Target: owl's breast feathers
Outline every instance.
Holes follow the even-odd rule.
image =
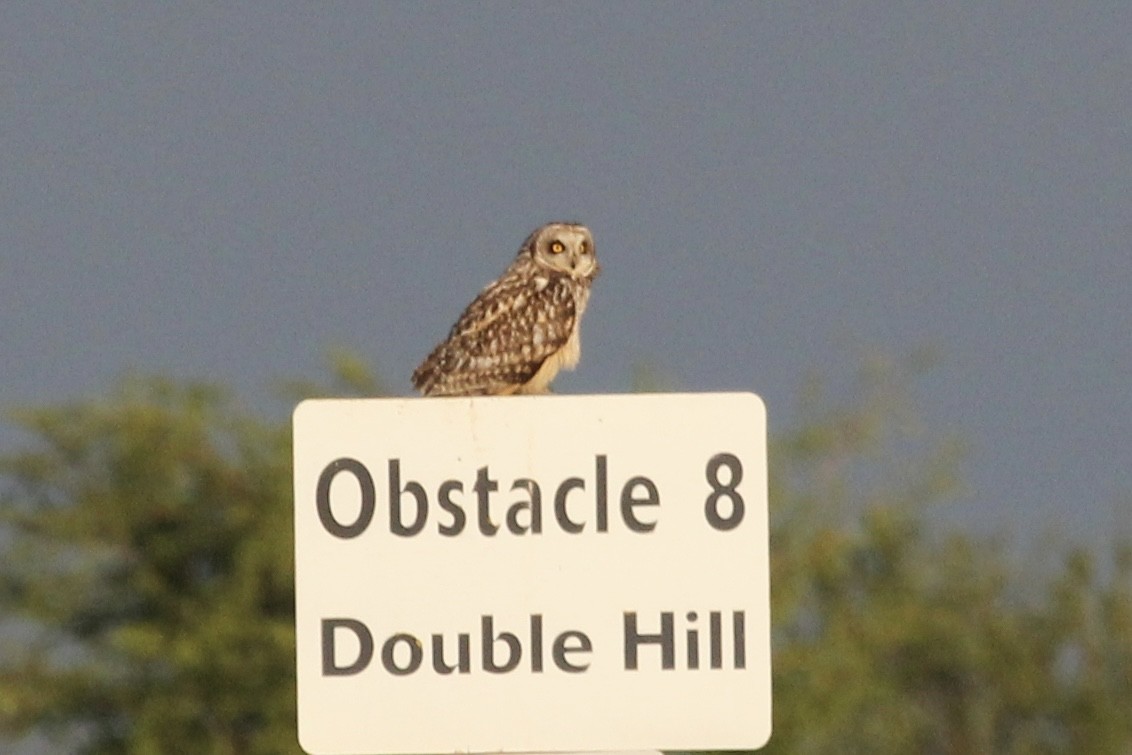
[[[574,281],[567,276],[540,271],[533,275],[506,275],[483,290],[467,308],[453,327],[445,341],[438,345],[412,375],[412,384],[426,396],[479,395],[543,392],[561,367],[571,368],[579,361],[578,323],[588,298],[590,280]]]

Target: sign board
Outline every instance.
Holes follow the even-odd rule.
[[[300,745],[310,753],[496,752],[658,749],[752,749],[764,745],[770,734],[770,652],[765,408],[757,395],[736,393],[304,401],[294,413],[297,676]]]

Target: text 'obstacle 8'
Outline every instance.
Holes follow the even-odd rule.
[[[605,454],[595,455],[592,478],[570,476],[554,484],[523,477],[510,481],[509,492],[518,498],[500,507],[494,495],[500,491],[500,481],[492,477],[489,466],[480,466],[472,477],[445,479],[432,494],[404,472],[400,458],[387,459],[387,491],[388,532],[401,538],[421,534],[433,519],[438,534],[452,538],[469,529],[469,508],[474,509],[475,527],[483,536],[494,537],[503,530],[513,535],[542,534],[544,489],[553,524],[567,534],[582,534],[590,523],[595,533],[610,531],[608,461]],[[341,457],[325,465],[317,480],[316,503],[319,520],[327,532],[336,538],[349,539],[362,535],[371,526],[377,510],[377,490],[369,467],[353,457]],[[743,466],[735,454],[720,452],[705,460],[704,519],[714,530],[727,531],[738,527],[745,514],[745,503],[737,488],[743,478]],[[626,529],[637,534],[654,531],[661,516],[662,492],[648,475],[629,476],[620,487],[617,510]],[[351,477],[360,494],[360,505],[351,521],[342,521],[336,513],[331,489],[338,477]]]

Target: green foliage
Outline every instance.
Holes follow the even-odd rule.
[[[292,531],[289,422],[255,417],[213,387],[133,379],[105,399],[19,412],[15,419],[33,437],[27,448],[0,460],[0,742],[32,732],[57,738],[58,748],[83,752],[298,753],[295,729]],[[773,434],[771,507],[775,731],[767,752],[812,753],[1129,752],[1132,741],[1132,548],[1116,547],[1111,565],[1080,549],[1056,554],[1039,570],[1024,570],[993,544],[928,526],[925,507],[957,490],[962,450],[952,439],[935,440],[917,421],[903,390],[916,370],[874,359],[842,402],[829,399],[816,383],[806,390],[798,423]],[[345,353],[335,356],[333,385],[290,384],[290,395],[372,395],[382,390],[365,365]]]
[[[1132,566],[1128,547],[1119,546],[1107,580],[1097,578],[1094,555],[1079,550],[1057,556],[1043,574],[1022,572],[996,544],[959,534],[941,535],[925,521],[925,507],[957,490],[961,450],[952,438],[933,443],[916,420],[902,391],[915,369],[876,361],[868,364],[848,406],[832,405],[813,387],[800,425],[778,436],[772,446],[772,594],[775,730],[766,753],[1127,753],[1132,747]]]
[[[18,421],[38,438],[36,447],[4,459],[3,527],[12,533],[0,582],[3,612],[20,617],[35,636],[30,645],[7,653],[0,670],[0,726],[14,735],[33,726],[82,744],[88,752],[297,752],[294,736],[292,531],[289,513],[289,439],[285,428],[250,419],[216,390],[201,386],[180,386],[161,380],[131,380],[107,400],[18,413]]]
[[[36,438],[36,446],[0,460],[0,532],[9,536],[0,542],[0,617],[17,618],[23,623],[6,627],[10,636],[33,635],[28,643],[7,639],[0,665],[0,734],[17,735],[33,727],[87,752],[299,752],[295,731],[292,489],[289,424],[254,418],[215,387],[134,378],[104,400],[17,412],[14,419]],[[382,388],[363,363],[343,352],[332,352],[330,386],[305,383],[286,386],[291,399],[317,395],[374,395]]]

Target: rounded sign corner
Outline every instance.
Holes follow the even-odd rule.
[[[307,398],[301,400],[297,403],[292,411],[292,425],[298,424],[303,417],[315,410],[315,405],[321,400],[311,398]]]

